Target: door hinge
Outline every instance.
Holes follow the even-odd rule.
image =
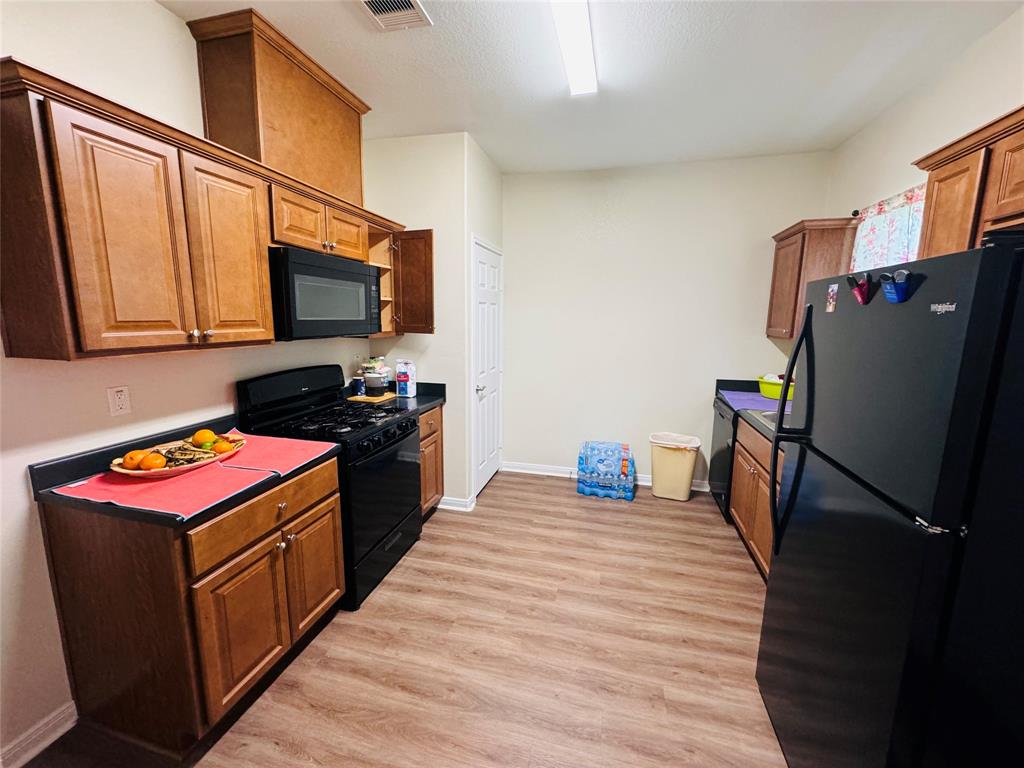
[[[914,519],[915,526],[916,525],[925,531],[930,534],[942,534],[951,533],[952,531],[941,527],[932,525],[920,517],[919,516]],[[965,535],[965,529],[961,529],[961,535]]]

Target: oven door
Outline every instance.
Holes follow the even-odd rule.
[[[348,481],[349,487],[351,530],[354,564],[358,564],[398,523],[420,504],[420,458],[419,431],[415,430],[403,438],[350,465]]]
[[[363,336],[380,331],[379,274],[377,268],[342,258],[289,248],[271,248],[275,335],[278,340],[344,336]]]

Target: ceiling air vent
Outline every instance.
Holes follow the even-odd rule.
[[[418,0],[364,0],[363,4],[375,22],[382,31],[394,31],[416,27],[431,26],[432,22]]]

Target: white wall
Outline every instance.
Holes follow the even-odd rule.
[[[421,381],[447,384],[444,435],[445,497],[462,501],[471,498],[469,423],[469,320],[468,271],[470,234],[476,233],[495,246],[501,246],[501,174],[469,134],[455,133],[368,141],[364,143],[364,196],[367,207],[406,225],[407,229],[434,229],[434,275],[435,335],[411,334],[392,340],[377,340],[372,343],[373,353],[387,356],[392,365],[396,358],[405,357],[415,360]]]
[[[70,362],[0,359],[0,534],[0,578],[2,582],[0,645],[0,737],[5,765],[14,757],[22,736],[71,702],[43,549],[37,509],[32,501],[26,467],[33,463],[232,412],[234,380],[292,366],[339,361],[351,372],[353,354],[367,355],[370,345],[364,340],[303,341],[258,348],[189,351]],[[36,67],[194,133],[202,133],[195,44],[183,22],[155,3],[5,3],[0,6],[0,50]],[[117,418],[108,416],[105,387],[124,384],[130,386],[133,414]]]
[[[504,229],[506,300],[505,405],[505,461],[574,467],[579,444],[586,439],[618,440],[633,444],[639,473],[650,473],[649,434],[658,430],[694,434],[709,446],[715,378],[746,378],[783,369],[786,357],[764,334],[773,255],[771,235],[800,219],[822,215],[828,157],[822,153],[691,163],[597,172],[533,174],[504,177]],[[707,474],[702,461],[698,477]]]
[[[975,42],[961,55],[935,71],[934,78],[893,105],[834,151],[828,197],[830,215],[848,215],[851,211],[898,193],[925,180],[926,174],[913,166],[913,161],[1024,103],[1024,13],[1023,9],[1013,14],[999,26]]]

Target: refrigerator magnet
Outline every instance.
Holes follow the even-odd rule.
[[[826,296],[826,312],[831,313],[835,311],[838,297],[839,287],[839,283],[833,283],[828,286]]]

